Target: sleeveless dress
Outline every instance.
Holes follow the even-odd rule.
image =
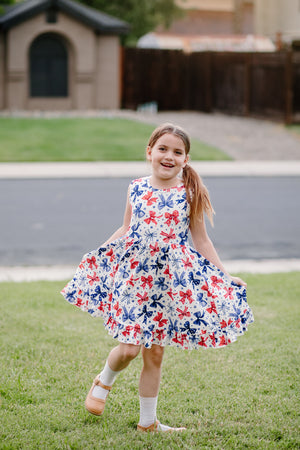
[[[102,316],[107,332],[120,342],[138,345],[142,344],[149,349],[154,343],[163,346],[170,345],[185,349],[214,348],[222,347],[234,341],[247,330],[247,325],[254,321],[253,316],[247,301],[245,287],[234,284],[226,275],[188,244],[189,216],[189,206],[187,202],[184,184],[168,189],[155,189],[150,184],[150,176],[130,182],[129,195],[132,212],[131,223],[125,235],[105,246],[87,253],[83,258],[74,277],[61,292],[67,301],[94,316]]]

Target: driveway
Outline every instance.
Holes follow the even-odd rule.
[[[222,150],[236,160],[300,160],[300,135],[287,129],[284,124],[260,119],[232,116],[220,114],[207,114],[195,112],[160,112],[155,114],[120,110],[117,114],[118,116],[125,117],[156,125],[166,122],[171,122],[182,126],[193,137],[205,142]]]

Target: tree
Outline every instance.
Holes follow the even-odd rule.
[[[5,6],[7,6],[11,5],[15,3],[15,0],[0,0],[0,15],[3,15],[5,12]]]
[[[129,34],[125,39],[125,43],[128,45],[136,43],[137,39],[148,32],[153,31],[158,25],[162,25],[167,29],[175,18],[181,17],[183,10],[176,5],[175,0],[80,0],[80,2],[84,4],[116,17],[129,23],[131,29]]]

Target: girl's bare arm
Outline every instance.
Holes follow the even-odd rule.
[[[190,230],[194,247],[199,253],[212,263],[224,273],[232,279],[236,284],[246,286],[246,283],[238,277],[232,277],[227,271],[223,265],[214,246],[207,233],[204,218],[202,220],[198,220],[196,224],[190,227]]]

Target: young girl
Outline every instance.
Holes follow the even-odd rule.
[[[140,417],[137,429],[143,431],[180,431],[185,428],[174,428],[161,424],[156,418],[156,411],[164,347],[169,344],[183,349],[216,348],[226,346],[247,330],[247,326],[254,320],[246,299],[246,283],[239,278],[230,276],[222,264],[206,231],[204,217],[205,212],[211,221],[214,213],[207,190],[197,173],[188,165],[190,141],[184,130],[171,124],[164,124],[152,132],[147,149],[147,158],[152,164],[152,176],[132,181],[129,187],[123,225],[98,249],[86,254],[78,268],[75,276],[61,292],[67,300],[93,316],[101,316],[108,333],[118,340],[119,344],[110,353],[102,371],[95,379],[85,401],[86,408],[91,414],[102,415],[109,392],[118,374],[142,351],[143,365],[139,384],[140,406]],[[188,245],[188,233],[189,229],[195,248]]]

